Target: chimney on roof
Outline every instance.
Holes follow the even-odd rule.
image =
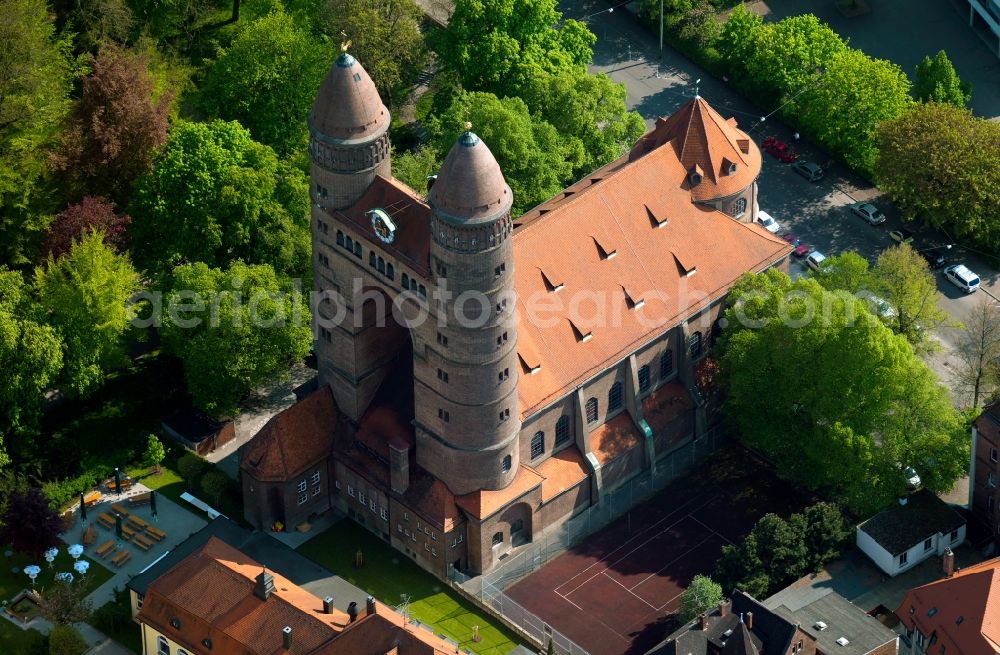
[[[349,603],[347,611],[349,618],[349,622],[353,623],[357,618],[358,614],[357,603],[353,601]]]
[[[266,601],[271,593],[274,591],[274,585],[273,576],[266,571],[266,569],[262,569],[262,572],[255,578],[254,595],[261,599]]]
[[[283,639],[283,646],[286,651],[290,651],[292,647],[292,628],[289,626],[285,626],[282,631]]]
[[[372,596],[368,596],[366,600],[366,615],[371,615],[376,613],[376,607],[375,600]]]
[[[328,615],[333,613],[333,598],[330,596],[328,596],[323,599],[323,613]]]
[[[708,618],[706,613],[703,613],[698,616],[698,629],[705,632],[708,628]]]
[[[409,461],[409,448],[405,446],[399,446],[389,442],[390,462],[390,482],[392,491],[399,494],[404,494],[408,489],[410,484]]]
[[[949,578],[953,576],[955,571],[955,557],[952,548],[948,547],[944,549],[943,560],[943,573],[946,578]]]
[[[731,605],[730,601],[726,600],[721,600],[718,606],[718,611],[720,618],[724,618],[728,616]]]
[[[745,624],[748,630],[753,630],[753,612],[747,612],[745,616]]]

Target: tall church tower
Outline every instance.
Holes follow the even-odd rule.
[[[383,104],[374,84],[360,63],[344,50],[335,61],[321,85],[308,118],[312,217],[311,221],[314,289],[333,298],[344,297],[346,317],[331,329],[317,330],[315,346],[320,384],[329,384],[340,409],[353,420],[359,419],[380,381],[378,362],[373,361],[368,342],[380,333],[371,329],[375,316],[355,318],[353,293],[353,281],[359,277],[359,263],[370,248],[357,239],[341,237],[341,244],[335,241],[340,226],[332,211],[349,208],[359,200],[379,175],[391,177],[389,137],[390,113]],[[327,318],[336,315],[336,309],[326,303],[315,310]]]
[[[427,199],[432,211],[429,256],[432,275],[439,283],[432,311],[438,311],[437,335],[428,338],[428,359],[415,362],[415,392],[418,464],[446,483],[457,496],[482,489],[496,490],[509,485],[518,470],[518,436],[520,429],[517,389],[518,380],[511,215],[512,194],[491,151],[468,126],[447,156]]]
[[[374,84],[362,66],[344,50],[336,60],[321,85],[316,99],[307,119],[310,135],[309,150],[314,214],[317,206],[333,209],[342,209],[350,206],[359,199],[377,175],[390,176],[390,148],[388,134],[391,115],[382,102]],[[313,225],[314,235],[317,228],[315,219]]]

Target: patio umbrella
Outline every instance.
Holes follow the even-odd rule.
[[[80,496],[80,503],[81,507],[80,510],[81,517],[81,521],[86,521],[87,516],[86,513],[87,512],[86,505],[83,493],[81,491]]]
[[[149,499],[151,512],[154,518],[155,518],[157,514],[156,497],[156,491],[149,491],[150,495]]]
[[[121,490],[121,474],[120,470],[117,466],[114,471],[115,483],[115,492],[120,494]]]
[[[120,538],[122,537],[122,518],[120,514],[116,513],[115,516],[115,527],[117,536]]]

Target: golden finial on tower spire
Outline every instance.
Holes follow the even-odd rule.
[[[343,38],[340,48],[342,52],[346,53],[351,45],[351,40],[347,38],[347,34],[345,30],[341,30],[340,34]]]
[[[470,121],[466,121],[464,124],[464,129],[467,131],[471,131],[472,127],[472,123]]]

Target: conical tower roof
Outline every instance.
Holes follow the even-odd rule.
[[[444,160],[436,180],[429,194],[428,202],[438,217],[456,224],[471,224],[488,222],[496,219],[509,211],[512,205],[512,193],[503,176],[498,163],[489,148],[477,135],[469,130],[461,135]]]
[[[389,111],[384,105],[373,82],[363,67],[355,58],[345,51],[336,60],[322,83],[308,118],[310,130],[316,138],[327,141],[353,141],[366,139],[382,133],[388,128],[390,121]]]

